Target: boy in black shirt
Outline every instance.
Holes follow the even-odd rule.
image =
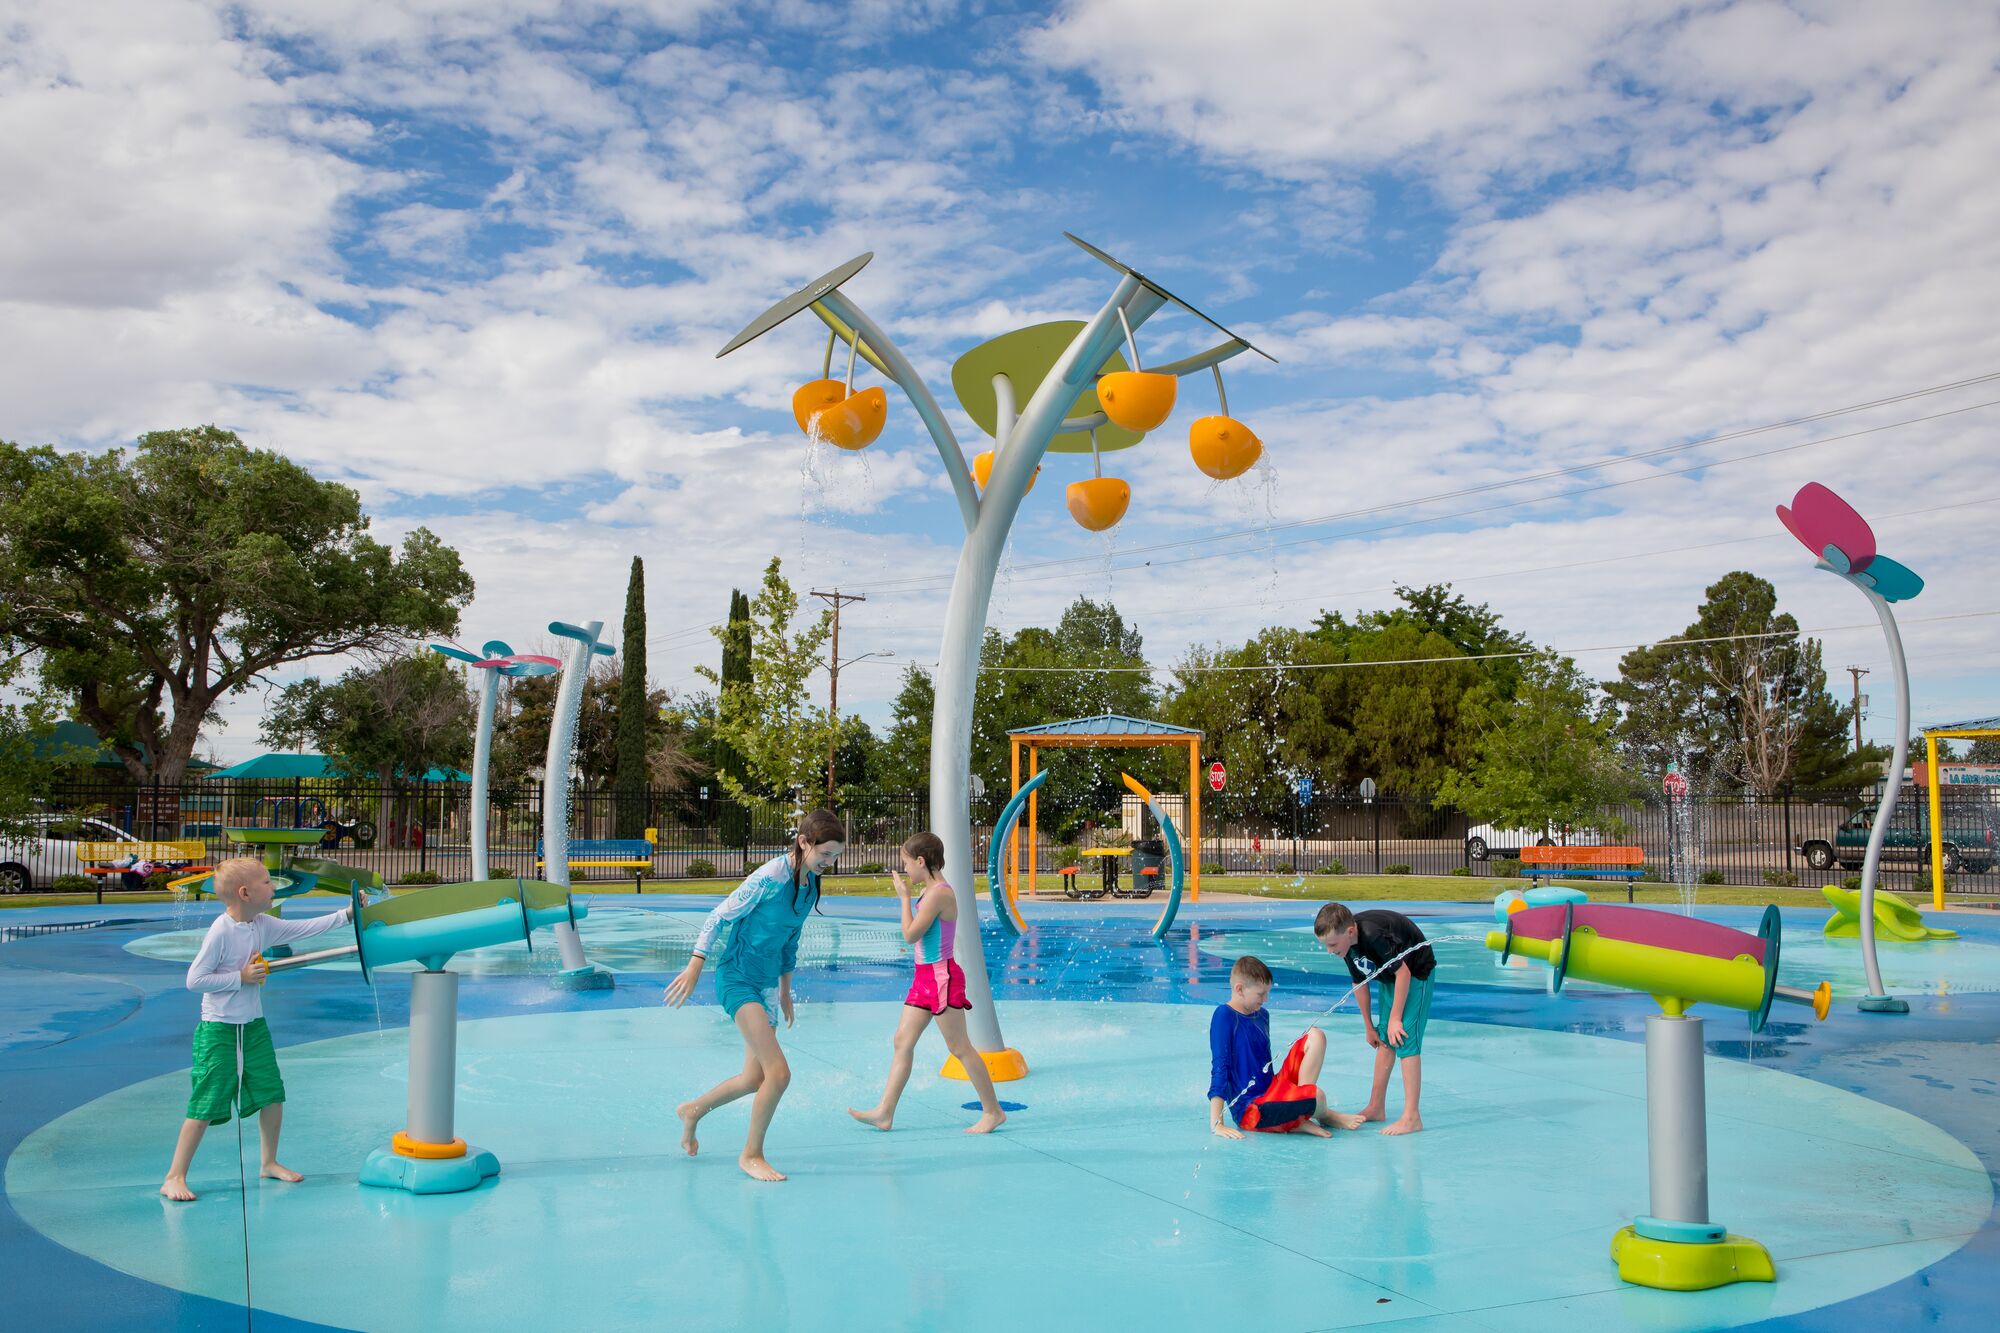
[[[1343,904],[1329,902],[1320,908],[1314,921],[1314,933],[1325,949],[1343,958],[1354,982],[1368,1044],[1377,1051],[1370,1097],[1361,1114],[1365,1120],[1386,1120],[1385,1098],[1391,1066],[1400,1060],[1405,1096],[1402,1116],[1381,1131],[1385,1135],[1404,1135],[1422,1130],[1419,1108],[1422,1039],[1430,1008],[1434,959],[1420,929],[1406,916],[1384,908],[1355,913]],[[1380,1035],[1369,1008],[1368,982],[1379,981]]]

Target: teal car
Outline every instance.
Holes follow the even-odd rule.
[[[2000,857],[2000,806],[1983,802],[1955,802],[1943,808],[1943,862],[1946,872],[1985,873]],[[1877,807],[1871,805],[1856,811],[1839,825],[1832,838],[1810,838],[1800,843],[1799,852],[1814,870],[1826,871],[1837,865],[1846,871],[1862,868]],[[1920,792],[1917,800],[1897,802],[1885,836],[1882,860],[1926,863],[1930,855],[1930,811]]]

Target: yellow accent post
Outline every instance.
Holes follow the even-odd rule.
[[[1017,819],[1014,830],[1010,830],[1007,864],[1008,883],[1007,888],[1009,903],[1017,901],[1017,889],[1020,864],[1020,833]],[[1020,766],[1020,744],[1010,738],[1010,765],[1011,781],[1010,798],[1018,793],[1021,785]]]
[[[1028,811],[1030,828],[1027,850],[1028,879],[1031,896],[1035,894],[1038,884],[1038,805],[1039,789],[1029,792]],[[1029,768],[1028,777],[1032,781],[1039,773],[1039,759],[1038,748],[1031,743],[1029,749]]]
[[[1201,848],[1200,843],[1200,792],[1202,781],[1200,769],[1199,737],[1189,737],[1190,763],[1190,775],[1188,807],[1188,841],[1190,864],[1188,880],[1190,901],[1198,902],[1200,893]]]
[[[1934,910],[1944,910],[1944,880],[1942,850],[1941,769],[1939,758],[1938,737],[1933,733],[1926,733],[1928,772],[1927,790],[1930,824],[1930,846]]]

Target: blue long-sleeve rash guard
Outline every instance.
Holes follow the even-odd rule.
[[[1210,1026],[1211,1074],[1208,1096],[1222,1098],[1238,1121],[1250,1103],[1268,1087],[1273,1079],[1268,1011],[1261,1009],[1245,1016],[1226,1003],[1215,1009]]]

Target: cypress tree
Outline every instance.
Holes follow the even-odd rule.
[[[647,705],[646,623],[643,562],[636,555],[632,561],[625,608],[615,749],[616,835],[621,838],[642,838],[647,825],[646,790],[649,785],[647,758]]]
[[[747,687],[752,681],[752,660],[750,636],[750,600],[744,591],[732,589],[720,668],[721,688],[725,692],[735,687]],[[725,845],[745,845],[750,833],[750,813],[720,791],[721,836]],[[726,743],[718,743],[716,755],[718,772],[728,772],[740,782],[746,778],[745,766],[740,756]]]

